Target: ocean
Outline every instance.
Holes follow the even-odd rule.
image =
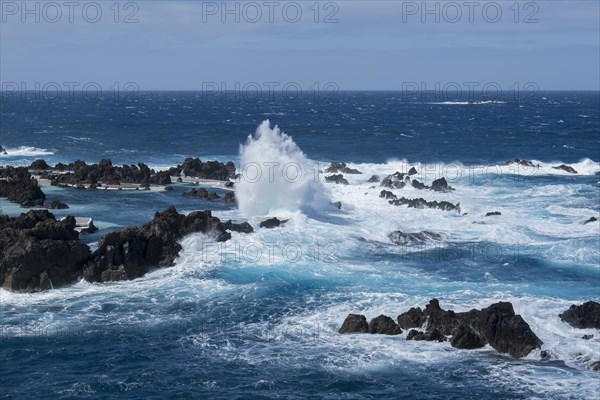
[[[157,170],[181,164],[186,157],[235,162],[242,175],[237,184],[238,205],[182,197],[189,185],[179,183],[169,192],[86,191],[44,186],[47,198],[64,200],[71,208],[51,211],[58,217],[73,215],[92,217],[100,231],[80,237],[92,246],[110,230],[143,223],[172,204],[180,211],[209,210],[222,220],[248,221],[256,228],[253,234],[234,233],[230,241],[218,244],[200,233],[182,239],[183,249],[174,267],[156,270],[137,280],[107,284],[80,283],[40,293],[13,293],[0,289],[0,392],[3,398],[179,398],[251,399],[296,398],[359,399],[593,399],[600,391],[600,376],[588,367],[600,358],[600,330],[574,328],[557,318],[569,305],[600,299],[600,221],[583,223],[600,213],[600,92],[541,92],[518,98],[507,95],[496,99],[410,95],[391,92],[336,92],[326,96],[282,97],[207,96],[198,92],[140,92],[126,98],[47,98],[36,96],[2,96],[0,122],[1,165],[27,165],[41,157],[51,164],[81,160],[95,163],[108,158],[116,165],[143,162]],[[382,314],[395,318],[412,307],[423,307],[435,297],[443,308],[462,312],[509,300],[541,340],[552,359],[541,361],[539,349],[518,361],[487,347],[476,350],[456,350],[447,343],[408,341],[402,336],[337,334],[348,313],[364,314],[368,320]],[[366,180],[414,168],[419,172],[414,177],[427,184],[443,176],[455,190],[446,194],[407,187],[394,191],[404,197],[460,203],[461,213],[391,205],[378,195],[383,188]],[[388,234],[397,231],[438,233],[443,239],[405,246],[391,243]],[[331,161],[344,162],[362,174],[344,174],[349,186],[325,182],[325,170]],[[277,229],[257,229],[266,215],[290,219]],[[0,199],[0,212],[13,216],[26,210]],[[505,163],[516,158],[533,161],[534,167]],[[577,175],[553,168],[563,163],[575,168]],[[580,339],[585,334],[594,334],[593,340]],[[341,210],[329,205],[340,200]]]

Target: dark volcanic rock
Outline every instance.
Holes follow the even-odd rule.
[[[393,193],[391,191],[383,190],[380,193],[380,198],[391,199],[397,199],[397,196]]]
[[[193,189],[187,192],[182,193],[182,196],[191,198],[195,198],[205,200],[215,200],[220,198],[220,196],[215,192],[209,192],[205,189],[204,188],[200,188],[198,189]]]
[[[421,243],[430,240],[437,240],[441,239],[441,235],[433,232],[426,231],[414,233],[404,233],[400,231],[395,231],[387,235],[393,243],[399,245],[409,245],[417,243]]]
[[[558,166],[555,166],[551,167],[558,170],[562,170],[572,174],[576,174],[578,173],[573,167],[563,164]]]
[[[266,228],[269,229],[278,227],[281,225],[285,224],[288,220],[280,220],[275,217],[273,217],[268,219],[261,222],[259,226],[262,228]]]
[[[420,190],[426,189],[430,188],[428,186],[419,181],[415,179],[413,179],[411,184],[412,186],[413,187]]]
[[[366,320],[365,316],[356,314],[349,314],[344,321],[341,327],[338,332],[343,334],[350,333],[367,333],[369,329],[369,325]]]
[[[586,329],[591,328],[600,329],[600,303],[593,301],[589,301],[580,305],[573,305],[566,311],[560,314],[559,315],[560,319],[565,322],[576,328]]]
[[[36,180],[31,177],[26,167],[13,168],[9,166],[0,168],[0,197],[4,197],[11,201],[19,204],[24,207],[29,207],[40,206],[44,203],[45,195],[39,187]]]
[[[203,162],[197,158],[186,158],[182,166],[177,168],[173,171],[169,170],[170,174],[175,175],[180,175],[175,173],[179,168],[183,173],[183,174],[189,177],[197,177],[202,179],[225,180],[236,177],[235,176],[236,169],[234,163],[230,161],[225,164],[217,161],[209,161]]]
[[[463,325],[459,325],[455,330],[452,337],[450,341],[452,347],[463,349],[474,349],[484,347],[486,343],[484,339],[479,336],[475,331],[468,326]]]
[[[0,154],[6,155],[7,153],[7,152],[3,146],[1,144],[0,147]]]
[[[55,217],[46,210],[37,210],[22,214],[17,218],[0,217],[0,282],[6,290],[31,292],[44,290],[52,287],[56,288],[72,282],[79,276],[80,268],[91,256],[89,248],[78,240],[78,234],[75,230],[75,219],[69,216],[63,221],[56,221]]]
[[[69,207],[67,204],[59,200],[55,200],[57,199],[53,200],[49,203],[45,205],[46,208],[51,209],[68,209]]]
[[[342,203],[339,201],[335,202],[330,203],[336,208],[339,209],[341,209]]]
[[[352,169],[347,167],[346,163],[332,162],[328,168],[326,168],[325,172],[330,173],[334,173],[339,172],[349,174],[362,174],[362,172],[361,172],[356,169]]]
[[[169,172],[170,171],[159,171],[151,177],[149,183],[153,184],[162,185],[172,184],[171,176]]]
[[[29,167],[30,170],[47,170],[51,168],[43,159],[38,159],[33,162],[32,163]]]
[[[83,277],[87,280],[93,282],[99,282],[134,279],[143,275],[151,268],[172,266],[181,249],[179,242],[181,238],[191,233],[200,232],[213,235],[216,241],[226,241],[231,237],[217,217],[212,217],[211,211],[194,212],[186,216],[178,213],[173,206],[162,212],[157,212],[153,220],[139,227],[128,227],[107,234],[100,241],[97,249],[94,253],[94,259],[83,268]]]
[[[370,177],[367,182],[371,183],[375,183],[380,182],[380,177],[378,175],[374,175]]]
[[[394,174],[389,175],[382,180],[380,186],[385,187],[393,189],[400,189],[406,186],[406,184],[404,180],[405,176],[406,175],[399,172],[395,172]]]
[[[446,341],[446,337],[440,332],[436,329],[429,331],[425,332],[414,330],[416,329],[411,329],[407,336],[407,340],[424,341],[433,341],[442,342]]]
[[[425,321],[425,317],[422,312],[421,308],[417,307],[418,308],[412,308],[408,311],[404,313],[399,315],[397,319],[399,325],[402,329],[417,328],[421,327]]]
[[[431,186],[430,189],[434,191],[443,192],[449,192],[456,189],[449,186],[445,178],[443,177],[433,181]]]
[[[590,369],[593,371],[600,371],[600,361],[596,361],[590,364]]]
[[[342,174],[336,174],[334,175],[333,175],[325,177],[325,181],[330,183],[334,183],[339,184],[348,185],[349,183],[343,176]]]
[[[253,227],[247,222],[239,223],[234,223],[230,220],[229,220],[225,222],[224,221],[223,226],[226,230],[244,233],[253,233],[254,231]]]
[[[234,192],[226,192],[222,200],[222,202],[227,203],[235,203],[236,200]]]
[[[490,216],[497,216],[501,215],[501,212],[495,211],[491,212],[487,212],[485,216],[487,217]]]
[[[514,160],[506,162],[506,165],[515,164],[517,164],[528,167],[532,167],[536,168],[539,167],[539,164],[535,164],[531,161],[527,160],[521,160],[517,158]]]
[[[451,342],[455,347],[470,348],[465,346],[476,346],[481,347],[482,344],[490,344],[493,348],[502,353],[507,353],[516,358],[523,357],[530,353],[533,349],[540,347],[542,343],[521,316],[515,314],[511,303],[502,302],[494,304],[481,310],[472,310],[468,312],[458,313],[441,309],[437,300],[433,298],[422,313],[426,320],[426,332],[437,330],[444,335],[453,335]]]
[[[589,335],[584,335],[583,334],[582,339],[587,340],[593,339],[594,335],[592,334],[587,334]]]
[[[377,334],[396,335],[402,333],[401,329],[392,318],[384,315],[381,315],[372,319],[368,326],[368,332],[372,334]]]
[[[390,200],[389,203],[390,204],[397,206],[405,205],[410,208],[420,208],[418,209],[428,208],[439,209],[447,211],[456,211],[460,213],[460,202],[455,205],[446,201],[427,201],[423,198],[413,199],[408,199],[403,197],[398,199]]]
[[[592,216],[591,218],[583,222],[583,224],[585,224],[597,221],[598,220],[597,218]]]
[[[415,167],[411,167],[409,171],[408,170],[408,175],[411,176],[418,174],[418,172]]]

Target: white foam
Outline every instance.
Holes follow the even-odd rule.
[[[5,147],[5,149],[7,154],[0,153],[0,158],[26,157],[30,157],[46,155],[51,155],[55,154],[52,151],[45,149],[28,146],[20,146],[16,148],[9,147]]]
[[[247,217],[273,214],[292,213],[297,211],[318,210],[325,206],[327,202],[324,187],[315,179],[316,173],[312,164],[290,137],[284,133],[276,126],[271,130],[269,120],[265,120],[258,128],[254,136],[249,136],[246,144],[240,147],[241,170],[242,177],[237,187],[239,208]]]

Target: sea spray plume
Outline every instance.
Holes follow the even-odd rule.
[[[325,188],[318,179],[318,169],[316,164],[309,161],[291,137],[280,131],[277,126],[271,129],[269,120],[265,120],[258,128],[255,134],[249,136],[246,144],[240,147],[241,177],[237,189],[238,202],[240,211],[248,217],[261,216],[278,213],[309,212],[317,212],[329,204],[325,192]]]

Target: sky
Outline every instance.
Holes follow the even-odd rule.
[[[17,87],[32,90],[57,87],[76,90],[96,85],[102,88],[134,86],[140,90],[240,90],[256,88],[271,90],[334,86],[340,90],[398,90],[416,85],[428,89],[458,86],[481,88],[489,87],[520,88],[533,84],[541,90],[600,90],[600,1],[595,1],[332,1],[121,1],[2,1],[0,5],[0,80],[4,91]]]

